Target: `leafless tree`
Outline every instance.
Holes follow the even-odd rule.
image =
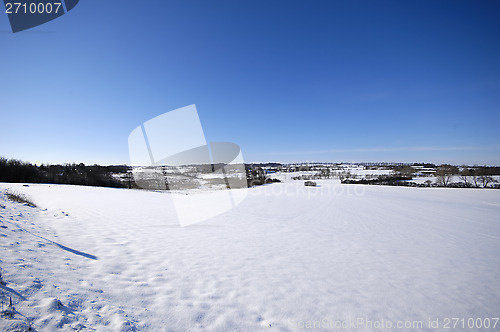
[[[486,175],[482,175],[480,176],[479,177],[479,181],[480,181],[483,188],[486,188],[490,183],[494,182],[494,179],[490,176]]]
[[[468,187],[472,186],[471,180],[470,178],[472,177],[471,172],[471,170],[465,167],[464,166],[462,173],[461,171],[460,180],[462,180],[463,181],[466,187]]]
[[[453,176],[453,175],[458,173],[458,169],[456,166],[446,165],[442,165],[440,166],[439,166],[436,172],[437,179],[437,183],[442,186],[446,186],[445,187],[449,185]]]

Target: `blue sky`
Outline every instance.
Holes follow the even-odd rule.
[[[1,62],[0,87],[0,115],[2,122],[0,155],[40,163],[78,162],[108,164],[129,163],[127,140],[131,131],[142,123],[165,112],[195,103],[208,141],[228,141],[241,145],[245,162],[362,161],[500,164],[500,1],[242,1],[107,1],[85,0],[64,16],[36,28],[12,34],[6,14],[0,15]]]

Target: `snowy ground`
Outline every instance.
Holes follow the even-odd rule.
[[[0,271],[7,284],[0,286],[1,299],[5,304],[11,296],[18,314],[13,317],[0,317],[0,331],[19,326],[32,319],[34,330],[144,331],[296,331],[314,327],[319,330],[331,330],[344,322],[346,331],[371,331],[365,324],[411,322],[415,326],[400,331],[429,331],[428,321],[439,319],[439,330],[443,330],[446,317],[494,319],[500,315],[500,190],[341,185],[338,180],[318,181],[319,187],[303,187],[303,181],[289,181],[250,189],[247,199],[236,208],[211,220],[188,227],[179,227],[169,193],[60,185],[36,185],[0,184]],[[29,195],[39,207],[34,208],[6,200],[4,193],[7,188]]]

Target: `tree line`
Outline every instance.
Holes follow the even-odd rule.
[[[66,184],[122,188],[126,186],[123,182],[113,177],[112,173],[126,173],[130,170],[128,166],[105,166],[95,165],[87,166],[82,163],[78,164],[48,165],[43,164],[39,166],[26,162],[15,159],[7,159],[0,156],[0,182],[23,183],[43,183]]]

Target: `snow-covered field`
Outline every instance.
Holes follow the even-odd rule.
[[[34,330],[143,331],[272,331],[321,330],[370,331],[381,324],[407,324],[401,331],[435,330],[428,325],[437,320],[442,331],[447,317],[493,319],[500,316],[500,190],[341,185],[338,180],[318,181],[319,187],[303,187],[303,181],[288,181],[251,189],[245,201],[231,211],[202,223],[186,227],[179,227],[170,196],[178,193],[56,185],[0,184],[0,271],[6,284],[0,286],[4,310],[10,296],[16,310],[14,317],[0,317],[0,331],[24,326],[31,319]],[[39,207],[33,208],[7,200],[4,194],[7,188],[30,196]]]

